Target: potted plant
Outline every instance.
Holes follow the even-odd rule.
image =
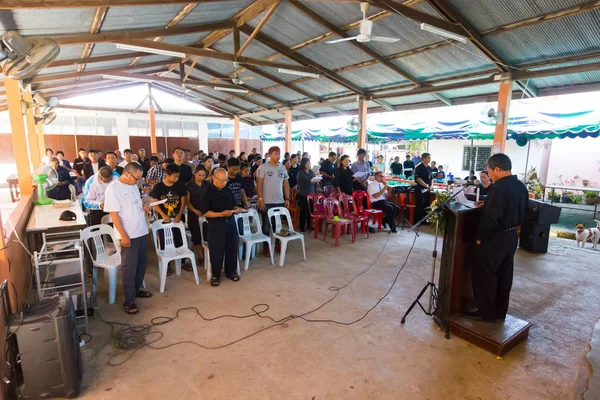
[[[590,182],[588,179],[584,179],[583,178],[582,183],[584,187],[588,187],[588,186]]]
[[[579,194],[575,195],[574,195],[571,200],[573,204],[581,204],[583,200],[583,195]]]
[[[563,192],[561,196],[561,203],[571,203],[571,201],[573,194],[572,192],[564,191]]]
[[[594,191],[588,191],[584,192],[585,199],[585,203],[589,205],[593,205],[597,203],[598,199],[598,193]]]
[[[551,188],[548,193],[548,200],[550,200],[554,202],[560,202],[560,198],[561,198],[557,191],[553,188]]]

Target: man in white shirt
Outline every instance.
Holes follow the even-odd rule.
[[[383,182],[383,171],[378,171],[375,175],[375,180],[370,182],[367,189],[372,208],[375,209],[382,210],[384,214],[383,224],[389,226],[392,233],[397,233],[396,226],[396,218],[400,213],[400,208],[395,204],[386,199],[385,194],[389,189],[386,183]]]
[[[96,225],[101,224],[101,218],[107,214],[104,210],[105,194],[107,188],[113,181],[118,179],[119,175],[108,166],[104,166],[93,176],[88,179],[84,187],[83,204],[89,211],[89,219],[90,225]]]
[[[136,297],[143,298],[152,297],[151,293],[141,289],[144,279],[147,261],[148,247],[148,228],[146,222],[145,212],[150,211],[150,206],[144,207],[136,183],[142,179],[143,171],[140,165],[132,162],[126,166],[120,178],[111,183],[106,190],[105,196],[104,211],[110,213],[116,232],[116,236],[120,239],[121,249],[121,259],[122,283],[125,300],[123,306],[126,313],[131,315],[139,312],[135,302]]]
[[[125,168],[125,166],[134,161],[133,156],[133,152],[129,149],[125,149],[123,153],[124,155],[124,161],[123,161],[120,163],[119,164],[120,167]]]

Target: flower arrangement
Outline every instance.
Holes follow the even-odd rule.
[[[432,225],[438,224],[438,231],[440,235],[443,235],[445,226],[446,217],[448,210],[443,210],[430,216],[427,220],[428,223]],[[437,193],[435,200],[431,203],[430,207],[425,210],[429,213],[437,208],[451,197],[451,194],[449,190],[445,190],[447,191]]]

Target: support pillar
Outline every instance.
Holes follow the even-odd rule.
[[[157,148],[156,127],[156,123],[154,110],[154,106],[150,103],[149,110],[150,127],[151,147],[151,153],[156,153],[158,152]]]
[[[234,149],[236,156],[240,156],[239,155],[241,151],[240,134],[240,120],[238,116],[234,116]]]
[[[552,145],[552,139],[547,139],[547,138],[543,140],[543,146],[541,162],[539,172],[539,179],[543,184],[547,184],[548,173],[551,155]]]
[[[291,152],[292,144],[292,110],[286,110],[284,116],[285,114],[285,123],[286,127],[285,136],[285,152]]]
[[[21,105],[21,91],[18,80],[10,79],[5,77],[4,80],[9,113],[11,124],[13,151],[15,155],[15,160],[17,168],[19,187],[22,195],[33,195],[33,188],[28,151],[27,140]]]
[[[41,120],[36,124],[37,139],[38,141],[38,147],[40,156],[40,160],[46,155],[45,151],[46,147],[45,144],[45,140],[43,132],[43,124]],[[40,117],[41,113],[41,112],[39,108],[35,108],[35,115]]]
[[[38,140],[37,135],[37,130],[35,121],[34,108],[28,108],[26,113],[27,135],[28,142],[29,148],[29,153],[32,166],[32,170],[40,166],[42,157],[41,155],[43,151],[45,154],[45,149],[40,149]],[[22,93],[22,99],[29,104],[33,103],[31,91],[26,91]]]
[[[494,140],[491,154],[504,153],[506,144],[509,113],[510,105],[512,97],[513,81],[509,79],[501,82],[498,97],[497,114],[502,117],[501,120],[497,121],[495,128]]]
[[[358,145],[359,149],[366,149],[367,141],[367,135],[366,131],[367,127],[367,101],[361,98],[359,101],[358,115],[359,125],[360,125],[358,133]]]

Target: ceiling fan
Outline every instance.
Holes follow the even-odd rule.
[[[244,81],[255,79],[255,77],[247,77],[243,79],[239,77],[239,75],[240,63],[236,61],[233,62],[234,68],[234,76],[231,78],[216,78],[223,81],[230,81],[235,85],[242,85],[246,82]]]
[[[354,40],[361,43],[366,43],[372,41],[390,43],[394,43],[400,40],[399,38],[394,38],[379,36],[373,36],[371,35],[373,27],[373,21],[368,20],[366,17],[366,13],[369,8],[370,3],[366,2],[361,2],[360,7],[363,14],[363,19],[360,23],[360,30],[358,35],[356,36],[329,41],[325,42],[331,44]]]

